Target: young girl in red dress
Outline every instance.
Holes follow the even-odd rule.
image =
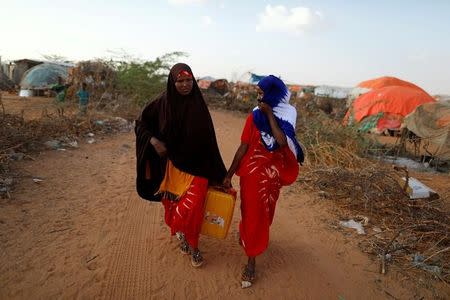
[[[248,262],[243,271],[242,275],[243,287],[248,287],[254,282],[255,274],[256,256],[260,255],[267,249],[269,240],[269,228],[273,220],[276,204],[279,197],[281,187],[292,184],[296,180],[299,170],[298,163],[302,163],[304,158],[303,151],[295,136],[296,109],[288,103],[290,94],[285,84],[277,77],[271,75],[262,79],[258,84],[259,101],[258,105],[248,117],[241,138],[241,144],[237,151],[223,183],[227,187],[231,186],[231,178],[235,173],[240,176],[241,220],[239,228],[240,232],[240,242],[248,258]]]

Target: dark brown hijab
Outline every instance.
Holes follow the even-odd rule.
[[[166,158],[160,158],[149,141],[151,137],[155,137],[166,144],[167,156],[178,169],[190,174],[208,179],[210,185],[221,183],[226,175],[226,170],[218,148],[214,129],[210,114],[194,77],[192,92],[188,95],[184,96],[178,93],[175,86],[176,77],[182,70],[193,74],[189,66],[185,64],[180,63],[173,66],[169,75],[166,91],[145,107],[135,127],[136,139],[137,169],[137,191],[142,198],[154,201],[161,200],[153,194],[157,191],[164,176]]]

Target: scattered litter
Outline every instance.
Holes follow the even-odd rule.
[[[34,181],[32,182],[39,183],[40,183],[44,181],[43,179],[36,177],[32,179]]]
[[[9,199],[10,197],[9,192],[11,189],[14,181],[13,178],[7,177],[8,178],[3,178],[5,179],[0,178],[0,196],[6,195]]]
[[[50,140],[46,142],[45,141],[44,145],[49,148],[55,150],[56,150],[61,147],[61,142],[57,140]]]
[[[425,263],[424,262],[425,258],[421,255],[422,254],[416,253],[413,257],[412,265],[416,267],[429,272],[437,275],[441,275],[442,271],[442,268],[438,266],[429,265]]]
[[[96,142],[96,140],[92,138],[89,138],[87,141],[88,144],[92,144]]]
[[[383,160],[387,162],[392,163],[399,166],[406,167],[409,169],[421,170],[423,171],[430,170],[429,165],[430,164],[425,163],[421,163],[408,158],[402,157],[398,157],[388,156],[382,159]]]
[[[409,177],[408,182],[407,192],[411,200],[412,199],[423,199],[432,197],[437,198],[439,198],[439,195],[433,190],[415,178],[411,177]],[[403,177],[402,178],[403,182],[405,182],[407,178]]]
[[[360,222],[356,222],[356,221],[352,219],[348,221],[340,221],[339,224],[344,227],[349,228],[351,228],[357,230],[357,233],[361,235],[365,234],[365,232],[363,226]]]
[[[24,156],[24,153],[14,153],[9,156],[10,158],[11,159],[16,161],[20,161],[23,160]]]
[[[365,216],[361,215],[356,215],[354,219],[357,221],[362,222],[363,227],[364,226],[367,226],[369,223],[369,218]]]
[[[372,230],[377,233],[381,233],[383,231],[378,227],[373,227]]]
[[[102,120],[97,120],[96,119],[95,124],[100,126],[104,125],[105,122]]]
[[[59,148],[55,150],[59,151],[66,151],[66,149],[64,148]]]
[[[65,144],[65,145],[69,146],[73,148],[78,148],[79,146],[77,141],[71,141],[73,142],[69,142]]]
[[[13,178],[8,178],[10,177],[3,179],[0,178],[0,184],[8,186],[13,184],[14,181]]]
[[[317,192],[322,190],[333,195],[333,202],[345,217],[344,221],[351,219],[356,222],[356,215],[362,215],[370,217],[371,226],[365,227],[360,224],[353,224],[366,231],[370,230],[371,236],[358,242],[359,246],[364,252],[381,257],[381,273],[385,275],[387,261],[385,255],[391,253],[394,258],[391,263],[405,269],[411,269],[411,253],[446,253],[435,257],[433,261],[426,260],[425,263],[442,266],[440,277],[448,283],[449,273],[445,267],[450,253],[447,248],[450,236],[449,231],[450,217],[444,205],[450,194],[444,192],[440,197],[445,201],[430,201],[430,198],[411,200],[403,188],[406,182],[401,180],[402,176],[409,178],[407,171],[405,175],[400,175],[396,169],[382,164],[373,164],[369,161],[365,161],[366,166],[330,167],[322,167],[303,173],[302,182]],[[435,267],[424,267],[437,272]],[[344,225],[338,221],[336,225],[340,227]],[[361,190],[354,189],[360,185]],[[379,227],[372,232],[374,226]],[[405,168],[396,168],[400,170]]]
[[[96,134],[89,132],[91,133],[87,133],[87,137],[94,137],[95,135]]]
[[[248,281],[242,281],[241,284],[241,286],[243,289],[251,287],[252,283]]]
[[[321,190],[322,191],[319,191],[318,195],[320,196],[318,197],[329,198],[330,196],[330,194],[326,192]]]

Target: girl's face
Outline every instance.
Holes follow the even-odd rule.
[[[176,89],[182,96],[187,95],[191,93],[193,86],[193,80],[192,76],[188,76],[183,74],[179,76],[178,76],[176,81],[175,84]]]
[[[257,101],[260,102],[261,102],[264,95],[264,93],[262,89],[258,86],[256,86],[257,94]]]

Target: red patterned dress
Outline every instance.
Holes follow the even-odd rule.
[[[248,148],[246,153],[240,163],[236,174],[240,177],[241,214],[242,218],[240,225],[240,236],[242,244],[247,256],[254,257],[263,253],[268,246],[270,226],[273,220],[276,204],[279,197],[281,187],[287,185],[292,184],[296,179],[299,171],[299,167],[295,156],[287,145],[271,152],[262,144],[260,133],[253,121],[253,115],[249,114],[241,138],[242,143],[248,144]]]
[[[204,214],[204,204],[208,186],[208,180],[201,177],[194,177],[191,185],[185,195],[182,196],[178,201],[174,201],[167,199],[163,199],[162,202],[165,208],[165,221],[171,230],[171,236],[178,232],[184,233],[186,240],[190,246],[194,249],[198,247],[199,238]]]

